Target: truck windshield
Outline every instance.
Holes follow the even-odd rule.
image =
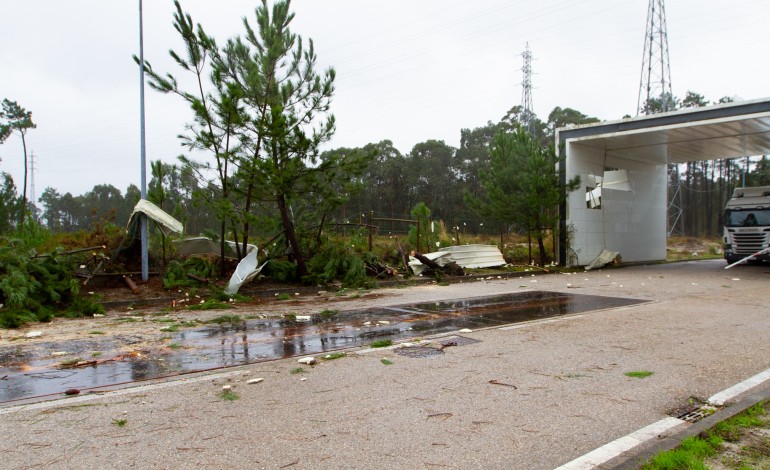
[[[763,226],[770,226],[770,209],[742,209],[740,210],[727,210],[725,214],[725,225],[729,227],[740,227]]]

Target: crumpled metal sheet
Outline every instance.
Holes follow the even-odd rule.
[[[599,268],[611,263],[620,262],[621,257],[619,252],[612,252],[607,250],[603,250],[588,266],[584,267],[586,271],[593,269]]]

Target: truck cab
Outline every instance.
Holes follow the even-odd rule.
[[[763,187],[741,188],[735,189],[732,197],[725,207],[723,236],[725,260],[731,264],[749,256],[765,250],[765,252],[748,260],[754,262],[770,261],[770,251],[767,250],[770,242],[770,186]]]

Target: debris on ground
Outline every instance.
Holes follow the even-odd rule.
[[[599,268],[611,264],[616,265],[621,262],[621,257],[619,252],[613,252],[606,250],[602,250],[602,252],[590,263],[585,268],[586,271]]]

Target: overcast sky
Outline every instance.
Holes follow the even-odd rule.
[[[636,111],[648,0],[400,0],[378,1],[346,0],[294,0],[292,31],[314,40],[321,68],[332,66],[338,71],[332,111],[337,119],[337,131],[329,147],[355,147],[389,138],[403,154],[419,143],[433,138],[458,147],[461,128],[474,128],[499,119],[522,99],[522,53],[528,43],[533,56],[533,103],[535,113],[544,121],[555,106],[570,107],[604,120],[614,120]],[[35,194],[38,199],[47,186],[79,196],[97,184],[111,184],[122,191],[140,181],[139,70],[130,57],[139,51],[138,0],[27,0],[6,2],[0,20],[0,97],[16,101],[31,112],[37,127],[27,133],[27,146],[35,158]],[[769,97],[770,56],[767,26],[770,22],[770,1],[668,0],[666,10],[673,91],[680,99],[690,89],[715,102],[722,96],[750,99]],[[146,87],[146,113],[147,159],[173,162],[182,151],[177,137],[192,114],[176,97],[161,95]],[[168,49],[183,50],[172,24],[172,0],[144,0],[144,55],[156,70],[181,74],[168,57]],[[243,33],[242,17],[254,18],[255,0],[184,0],[181,7],[223,44],[227,38]],[[20,191],[23,175],[23,155],[20,138],[15,134],[0,147],[0,171],[11,173]]]

